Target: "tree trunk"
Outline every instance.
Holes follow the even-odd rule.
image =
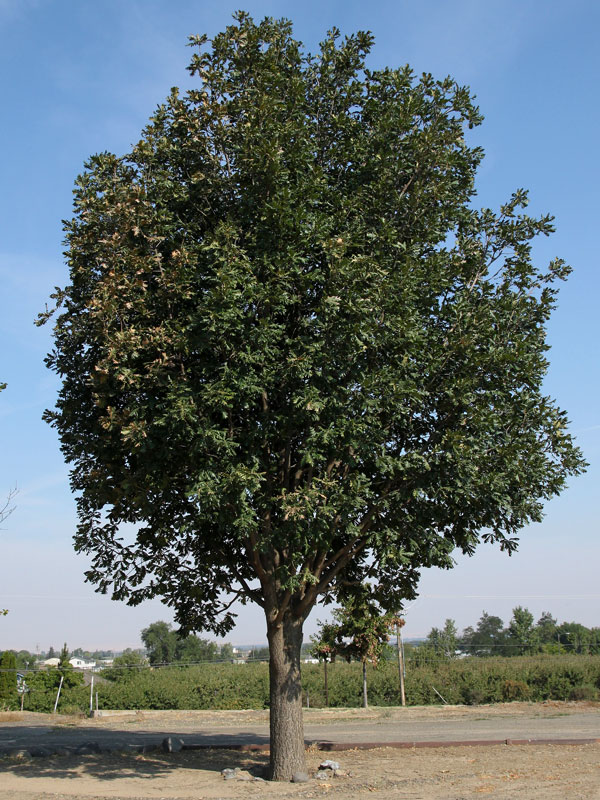
[[[363,687],[363,708],[368,708],[367,684],[367,667],[366,660],[363,660],[362,665]]]
[[[295,772],[306,772],[302,708],[300,659],[302,640],[302,622],[290,616],[286,616],[281,624],[268,626],[270,691],[270,756],[271,780],[289,781]]]

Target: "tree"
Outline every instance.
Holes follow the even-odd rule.
[[[175,661],[176,657],[177,639],[177,634],[171,629],[171,625],[163,621],[158,621],[151,624],[141,632],[141,639],[147,651],[149,661],[151,665],[164,664],[169,664]]]
[[[268,647],[263,647],[259,648],[255,648],[249,651],[248,660],[253,661],[268,661],[270,656],[270,652]]]
[[[223,661],[228,661],[233,660],[235,656],[234,649],[231,643],[227,643],[222,644],[219,651],[219,659]]]
[[[535,652],[539,647],[539,638],[534,626],[534,618],[532,613],[528,609],[518,606],[513,609],[513,615],[507,629],[508,637],[508,645],[510,649],[510,655],[518,655]]]
[[[126,680],[148,665],[148,661],[144,655],[138,650],[134,650],[128,648],[120,655],[115,657],[111,666],[103,671],[103,676],[111,680],[120,681]]]
[[[17,693],[17,671],[16,656],[14,652],[8,650],[3,652],[0,661],[0,706],[12,705],[16,701]]]
[[[214,661],[217,658],[218,650],[216,643],[198,637],[193,635],[189,635],[178,640],[176,647],[176,660],[180,662],[188,662],[186,663]]]
[[[458,633],[455,621],[451,619],[446,619],[444,627],[440,629],[433,627],[427,638],[427,644],[432,647],[437,653],[441,653],[447,658],[451,658],[455,656],[455,652],[458,646]]]
[[[324,683],[325,705],[329,707],[328,670],[328,663],[333,662],[338,654],[336,641],[337,633],[337,625],[334,623],[324,623],[319,620],[319,631],[317,635],[311,637],[311,643],[309,653],[323,663],[324,673]]]
[[[362,663],[363,686],[362,691],[364,708],[368,708],[367,679],[367,662],[377,666],[389,638],[393,615],[391,612],[386,614],[381,611],[374,600],[371,588],[365,584],[361,589],[345,597],[341,606],[333,611],[334,624],[321,624],[320,636],[315,649],[323,654],[329,650],[329,660],[333,660],[338,654],[348,661],[355,659]]]
[[[567,431],[567,416],[541,390],[547,368],[545,327],[556,302],[556,283],[570,272],[560,259],[541,269],[531,261],[531,240],[552,231],[552,217],[533,218],[522,211],[528,196],[520,189],[497,212],[473,208],[475,174],[483,152],[466,144],[467,130],[483,119],[466,88],[403,68],[370,70],[364,64],[374,39],[366,32],[342,39],[334,28],[315,55],[306,55],[286,20],[256,23],[241,11],[235,23],[212,40],[193,36],[192,73],[199,85],[182,96],[176,88],[157,110],[129,155],[102,153],[90,158],[75,185],[73,217],[65,225],[70,284],[54,293],[55,308],[40,316],[40,324],[55,314],[54,347],[46,362],[62,379],[56,407],[45,415],[58,432],[78,505],[77,549],[93,556],[87,579],[114,598],[134,605],[157,595],[165,600],[183,631],[209,630],[222,637],[234,626],[233,600],[257,602],[264,610],[270,653],[271,773],[283,781],[304,768],[300,663],[303,623],[319,599],[333,602],[342,590],[371,581],[380,608],[399,610],[415,593],[421,567],[451,568],[454,547],[471,554],[480,540],[494,541],[511,554],[521,527],[542,518],[542,507],[586,464]]]
[[[580,623],[572,622],[564,622],[556,628],[560,643],[568,652],[579,653],[584,653],[589,652],[589,646],[592,639],[591,631]]]
[[[471,627],[464,630],[461,638],[460,645],[469,655],[499,655],[502,651],[506,638],[504,631],[504,624],[501,618],[484,612],[481,617],[475,630]]]
[[[557,629],[557,621],[550,612],[542,612],[542,613],[536,624],[536,633],[539,640],[543,645],[548,645],[557,644],[556,627]]]

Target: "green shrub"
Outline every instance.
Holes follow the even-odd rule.
[[[406,664],[406,697],[409,705],[428,705],[441,703],[433,687],[451,704],[481,704],[518,700],[568,700],[582,690],[582,699],[594,699],[591,694],[600,686],[600,655],[542,654],[533,656],[448,659]],[[232,664],[200,664],[181,668],[142,668],[114,673],[110,682],[98,684],[99,708],[104,709],[263,709],[269,707],[268,665],[264,663]],[[329,703],[330,707],[359,707],[362,701],[361,663],[336,662],[328,665]],[[367,667],[369,704],[376,706],[397,706],[401,704],[397,663],[383,660],[377,669]],[[25,710],[50,712],[53,708],[60,675],[56,669],[27,674],[26,681],[30,690],[25,697]],[[83,712],[89,707],[89,688],[81,685],[82,675],[69,673],[65,679],[58,710],[78,708]],[[302,670],[304,703],[308,692],[311,707],[324,707],[324,665],[305,664]]]
[[[598,699],[598,691],[595,686],[585,685],[572,688],[569,694],[569,700],[576,701],[593,701]]]
[[[502,688],[502,697],[505,702],[519,701],[528,700],[531,694],[529,686],[521,680],[513,680],[509,679],[504,681]]]

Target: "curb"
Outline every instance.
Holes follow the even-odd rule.
[[[326,752],[336,752],[348,750],[366,750],[386,748],[403,749],[484,746],[513,745],[582,745],[600,743],[600,738],[580,738],[558,739],[551,738],[531,739],[507,739],[423,741],[384,742],[342,742],[320,741],[306,741],[305,745]],[[255,752],[268,753],[270,749],[269,744],[235,744],[225,745],[183,744],[182,750],[196,751],[209,750],[232,750],[242,752]]]
[[[161,743],[150,743],[139,745],[109,747],[92,741],[77,745],[18,747],[0,748],[0,756],[25,760],[56,755],[67,756],[138,753],[192,751],[229,750],[240,752],[270,753],[270,744],[186,744],[180,740],[180,744],[172,749],[168,737]],[[502,739],[425,741],[377,742],[355,742],[305,741],[306,748],[313,747],[324,752],[338,752],[350,750],[369,750],[386,748],[399,749],[425,749],[455,747],[545,745],[584,745],[600,743],[600,738],[542,738],[520,739],[507,738]]]

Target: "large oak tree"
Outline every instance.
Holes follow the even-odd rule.
[[[542,503],[562,490],[567,476],[580,472],[584,464],[567,431],[566,415],[541,390],[547,367],[545,325],[555,304],[554,282],[570,270],[559,260],[542,269],[532,263],[531,240],[552,230],[551,218],[525,216],[526,193],[519,191],[497,212],[473,208],[474,178],[483,153],[465,142],[465,132],[482,120],[469,92],[450,79],[416,78],[409,68],[366,70],[372,35],[329,33],[316,55],[306,54],[287,21],[254,22],[243,12],[216,38],[193,37],[192,72],[198,87],[182,95],[174,88],[128,155],[97,154],[76,181],[73,218],[65,223],[70,284],[56,292],[55,346],[47,361],[63,380],[57,405],[46,417],[58,429],[78,506],[77,549],[93,556],[88,578],[102,591],[134,605],[156,595],[170,604],[182,629],[226,633],[233,625],[232,598],[258,603],[264,609],[270,651],[272,776],[284,780],[304,765],[300,677],[302,626],[313,606],[370,585],[374,603],[392,610],[414,595],[421,567],[451,567],[454,548],[471,553],[482,538],[513,551],[519,528],[542,517]]]

